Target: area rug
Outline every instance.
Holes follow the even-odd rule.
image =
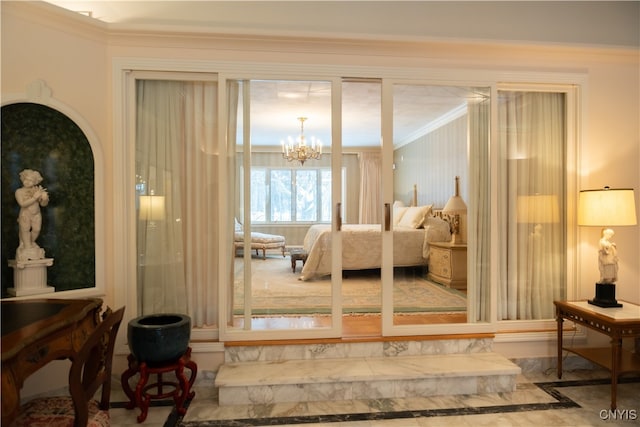
[[[276,315],[323,314],[330,313],[331,301],[331,282],[329,277],[322,279],[307,281],[298,280],[299,268],[296,274],[292,272],[289,258],[274,257],[265,259],[252,259],[252,314],[257,315]],[[422,275],[402,270],[394,274],[394,313],[466,312],[466,297],[464,293],[427,280]],[[376,270],[348,272],[342,280],[342,301],[344,313],[380,313],[382,300],[380,273]],[[244,301],[243,271],[241,260],[237,260],[234,290],[234,314],[242,314]]]

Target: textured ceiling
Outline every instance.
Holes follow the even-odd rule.
[[[307,117],[304,126],[306,137],[313,136],[322,140],[326,146],[330,140],[331,122],[331,113],[330,84],[326,82],[268,81],[252,81],[250,109],[251,119],[251,143],[257,145],[279,145],[282,139],[288,136],[297,136],[301,127],[297,117]],[[457,111],[466,104],[466,100],[476,96],[476,92],[462,88],[406,85],[399,85],[394,87],[394,103],[393,140],[396,145],[405,143],[426,132],[430,124],[453,111]],[[381,84],[377,82],[345,82],[342,86],[342,142],[345,147],[364,146],[379,146],[381,139]]]

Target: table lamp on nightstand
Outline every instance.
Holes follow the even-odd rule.
[[[601,307],[622,307],[615,298],[615,284],[617,280],[618,264],[617,248],[615,243],[610,240],[614,234],[610,226],[628,226],[637,224],[633,189],[612,189],[607,186],[602,189],[581,191],[579,195],[578,210],[578,225],[585,226],[598,226],[603,227],[600,238],[598,255],[600,278],[596,285],[596,294],[594,299],[587,301],[591,304]]]
[[[454,196],[450,197],[443,209],[442,212],[453,216],[453,221],[451,225],[451,231],[452,237],[451,244],[460,244],[464,242],[460,233],[460,215],[465,214],[468,208],[459,193],[459,177],[455,176],[455,191]]]

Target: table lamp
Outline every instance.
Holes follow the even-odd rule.
[[[141,195],[139,198],[139,219],[143,221],[147,221],[150,228],[156,228],[156,221],[161,221],[165,219],[165,198],[166,197],[152,194],[150,195]]]
[[[534,194],[532,195],[526,195],[518,196],[517,201],[517,222],[524,224],[534,224],[534,228],[533,235],[540,235],[542,224],[552,224],[560,222],[558,196],[554,194]]]
[[[600,278],[596,285],[595,298],[587,302],[600,307],[622,307],[615,298],[615,284],[617,280],[618,260],[616,244],[611,241],[614,233],[610,226],[626,226],[637,225],[634,194],[633,189],[612,189],[607,186],[603,189],[591,190],[584,190],[580,192],[578,206],[578,225],[585,226],[598,226],[603,227],[599,244],[598,260],[599,264]]]
[[[460,215],[466,213],[467,207],[465,203],[459,194],[459,177],[455,176],[455,193],[447,202],[442,211],[444,213],[453,215],[453,220],[451,227],[452,238],[451,243],[455,245],[463,243],[460,233]]]

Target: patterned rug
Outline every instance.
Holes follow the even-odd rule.
[[[330,278],[308,281],[298,281],[300,267],[294,275],[288,258],[269,257],[265,260],[252,259],[252,300],[253,314],[264,315],[313,314],[323,314],[330,313],[331,299],[331,285]],[[394,273],[394,312],[399,313],[451,312],[466,312],[466,297],[464,293],[426,280],[421,272],[414,269],[397,269]],[[379,313],[382,302],[381,283],[379,270],[350,271],[344,275],[342,283],[342,301],[344,313]],[[244,301],[244,293],[242,267],[242,260],[237,257],[234,299],[234,314],[241,314]]]

